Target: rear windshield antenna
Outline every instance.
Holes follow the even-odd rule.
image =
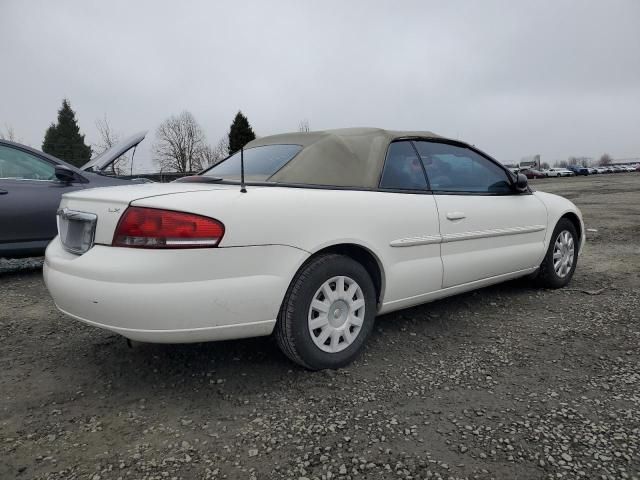
[[[241,147],[241,190],[240,188],[241,193],[247,193],[245,182],[244,167],[244,160],[243,147]]]

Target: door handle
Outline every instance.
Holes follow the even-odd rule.
[[[457,211],[455,212],[449,212],[446,214],[446,218],[451,221],[460,220],[466,218],[465,214],[462,212]]]
[[[8,194],[8,191],[0,189],[0,195],[3,195]]]

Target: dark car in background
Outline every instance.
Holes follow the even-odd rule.
[[[42,255],[48,243],[57,234],[56,215],[62,194],[75,190],[98,187],[133,184],[138,179],[125,179],[112,176],[115,172],[113,166],[116,161],[144,140],[146,132],[141,132],[121,142],[92,159],[79,169],[55,157],[24,145],[0,139],[0,257],[11,258]]]
[[[567,167],[567,169],[572,171],[577,175],[585,175],[585,176],[590,174],[590,172],[589,168],[585,166],[571,165]]]
[[[546,178],[548,177],[547,173],[539,171],[539,170],[531,168],[520,169],[519,173],[523,174],[529,179],[542,178]]]

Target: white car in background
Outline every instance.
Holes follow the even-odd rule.
[[[525,175],[513,175],[497,161],[468,144],[426,132],[371,129],[344,129],[263,137],[198,176],[180,182],[84,190],[62,196],[59,213],[59,234],[47,248],[44,270],[45,281],[58,309],[76,319],[138,341],[176,343],[232,339],[274,334],[283,352],[293,361],[310,369],[335,368],[348,364],[362,351],[376,316],[519,277],[534,275],[547,288],[564,287],[572,278],[585,237],[581,213],[572,202],[561,197],[529,189]]]
[[[553,167],[555,168],[550,168],[544,171],[544,173],[546,173],[548,177],[554,177],[571,176],[575,176],[575,173],[565,168]]]

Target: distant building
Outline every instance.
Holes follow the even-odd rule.
[[[609,165],[631,165],[640,164],[640,157],[637,157],[633,158],[628,158],[612,159],[612,163]]]
[[[540,156],[539,154],[531,156],[522,158],[519,163],[519,168],[522,169],[527,168],[540,169],[541,164],[540,161]]]
[[[587,166],[592,165],[595,161],[594,157],[589,157],[583,156],[581,157],[575,157],[577,162],[576,165]]]
[[[540,155],[532,155],[534,156],[523,157],[519,162],[503,163],[504,166],[513,171],[517,171],[521,169],[530,168],[537,169],[541,169]]]

